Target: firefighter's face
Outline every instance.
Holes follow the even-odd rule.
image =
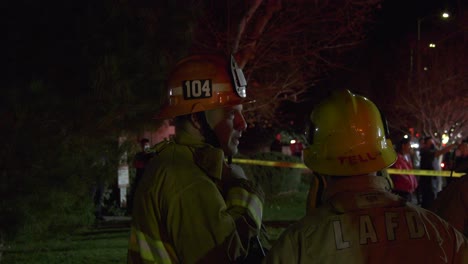
[[[411,145],[409,142],[405,144],[402,144],[402,148],[401,146],[402,150],[401,150],[402,152],[403,153],[410,153],[411,151]]]
[[[241,138],[242,132],[246,129],[247,125],[242,113],[243,105],[238,105],[234,106],[226,107],[225,108],[206,111],[206,119],[209,125],[213,130],[219,142],[220,146],[223,150],[226,156],[235,155],[238,151],[239,139]]]

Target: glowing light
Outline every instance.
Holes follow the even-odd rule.
[[[447,144],[449,140],[449,136],[447,134],[443,134],[442,137],[442,143],[443,145]]]
[[[445,163],[442,162],[440,165],[442,169],[443,168],[445,167]]]
[[[431,48],[435,48],[436,46],[436,44],[432,43],[430,43],[429,46]]]
[[[404,135],[404,138],[407,139],[408,137],[408,135]]]
[[[419,148],[419,144],[417,143],[412,143],[411,146],[411,148]]]
[[[446,12],[443,12],[442,14],[442,18],[449,18],[450,16],[450,14]]]
[[[295,144],[296,142],[296,140],[292,139],[290,142],[290,144]]]

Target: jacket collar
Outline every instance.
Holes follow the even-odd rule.
[[[380,176],[368,175],[364,175],[360,176],[343,176],[343,178],[338,180],[334,183],[329,185],[327,189],[324,194],[325,201],[327,200],[335,195],[339,193],[346,192],[354,192],[373,191],[371,190],[380,191],[386,191],[390,190],[390,185],[388,181],[385,177]]]
[[[390,193],[390,185],[388,181],[385,177],[370,175],[364,175],[362,176],[346,176],[345,178],[336,180],[336,181],[328,186],[324,194],[324,201],[333,207],[335,211],[343,213],[344,212],[374,207],[388,207],[401,206],[405,202],[397,196]]]
[[[175,136],[174,135],[174,140],[177,144],[184,145],[188,145],[192,147],[198,147],[202,146],[207,145],[203,140],[203,138],[201,137],[190,134],[188,131],[180,129],[181,130],[177,130],[177,132]]]
[[[179,130],[174,138],[175,143],[182,145],[185,145],[190,148],[193,154],[194,161],[201,169],[207,173],[209,177],[219,180],[221,180],[224,161],[224,153],[222,149],[216,148],[206,143],[200,138],[190,134],[184,130]]]

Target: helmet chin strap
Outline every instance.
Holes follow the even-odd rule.
[[[213,147],[220,148],[221,146],[217,137],[213,130],[210,126],[207,121],[205,112],[197,112],[199,113],[195,113],[201,127],[201,132],[205,139],[205,142],[213,146]]]
[[[197,118],[200,124],[202,133],[205,139],[205,142],[217,148],[221,148],[221,145],[214,131],[210,126],[208,122],[207,121],[205,112],[199,112],[197,113],[196,114]],[[227,162],[228,164],[232,164],[232,156],[230,155],[228,156],[227,157]]]

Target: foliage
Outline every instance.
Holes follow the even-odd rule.
[[[46,237],[38,241],[33,241],[25,239],[19,239],[4,246],[0,245],[0,263],[14,263],[18,264],[27,263],[47,264],[64,263],[104,263],[125,263],[127,254],[129,233],[128,227],[124,227],[116,221],[111,221],[107,224],[102,226],[97,226],[87,229],[80,229],[74,232],[70,232],[65,236]],[[299,192],[288,193],[276,196],[266,201],[264,211],[264,219],[270,221],[297,220],[305,214],[305,198],[307,194],[303,184]],[[263,246],[269,248],[279,237],[284,230],[284,227],[275,227],[266,225],[266,230],[268,239],[262,236],[261,238]]]
[[[274,130],[271,126],[271,123],[265,122],[259,124],[257,123],[253,124],[243,133],[241,141],[239,147],[240,152],[247,154],[250,153],[255,153],[259,151],[267,150],[269,151],[270,146],[274,139],[275,128]]]
[[[2,230],[9,237],[13,237],[17,234],[24,235],[34,238],[66,231],[71,227],[82,226],[92,223],[93,217],[93,188],[102,182],[113,182],[121,153],[116,142],[111,140],[107,142],[100,140],[82,142],[82,138],[72,138],[62,139],[54,136],[55,143],[41,133],[35,134],[44,140],[39,142],[22,134],[33,128],[26,127],[17,134],[25,144],[32,144],[25,156],[24,149],[16,149],[22,156],[10,156],[4,161],[10,166],[2,172],[7,176],[2,183],[2,195],[6,195],[2,205]],[[32,158],[27,155],[37,155]],[[16,159],[23,156],[23,160]]]
[[[271,146],[277,135],[280,134],[280,144],[284,146],[289,146],[292,139],[297,140],[303,143],[306,142],[304,134],[305,122],[296,125],[293,120],[285,123],[291,126],[277,127],[273,125],[274,121],[270,120],[264,120],[261,122],[252,122],[247,130],[243,133],[239,149],[241,153],[246,154],[272,150]]]
[[[47,234],[57,234],[65,230],[92,223],[93,211],[93,190],[97,184],[116,181],[117,170],[120,160],[129,149],[129,144],[118,142],[118,138],[159,125],[148,121],[159,108],[165,95],[164,80],[168,66],[185,53],[190,42],[190,24],[192,9],[176,6],[169,1],[151,5],[139,5],[125,1],[116,1],[34,2],[20,0],[8,3],[4,18],[7,26],[6,37],[3,43],[6,57],[5,77],[0,104],[0,127],[2,131],[0,157],[0,240],[9,239],[22,235],[32,238],[40,238]]]
[[[254,182],[262,188],[267,198],[268,198],[285,193],[298,191],[300,186],[302,177],[301,175],[302,171],[300,169],[281,167],[277,167],[254,165],[248,165],[242,164],[246,174],[250,176]],[[302,161],[297,157],[288,155],[277,152],[259,152],[248,156],[249,159],[260,160],[286,162],[294,162],[299,163]]]

